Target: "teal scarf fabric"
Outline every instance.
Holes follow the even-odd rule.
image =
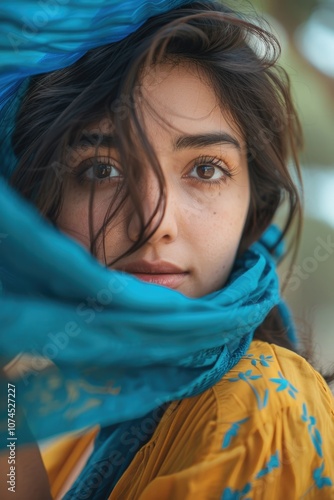
[[[17,415],[15,432],[20,435],[20,445],[33,439],[41,440],[64,433],[82,430],[94,425],[113,426],[112,434],[115,438],[126,423],[140,419],[171,401],[195,395],[210,387],[235,365],[248,348],[255,330],[280,300],[275,260],[267,250],[279,239],[279,232],[273,227],[236,262],[229,280],[223,289],[198,299],[189,298],[173,290],[141,282],[132,276],[104,268],[81,246],[58,231],[40,217],[37,211],[9,188],[6,179],[15,168],[15,160],[10,149],[10,134],[13,128],[15,113],[29,76],[63,67],[77,61],[88,49],[121,39],[136,29],[149,17],[188,3],[184,1],[156,1],[75,0],[55,3],[53,13],[42,10],[42,2],[21,1],[2,7],[3,28],[0,41],[4,63],[0,73],[1,128],[7,135],[1,146],[2,160],[0,171],[0,366],[12,362],[14,384],[22,417]],[[8,384],[2,379],[1,396],[0,429],[7,439],[9,430],[7,401],[4,396]]]
[[[56,0],[15,0],[15,2],[2,2],[0,18],[0,86],[0,130],[1,134],[0,151],[2,160],[0,174],[8,177],[15,169],[16,161],[11,148],[10,140],[14,118],[30,76],[53,71],[71,65],[81,58],[88,50],[121,40],[135,31],[151,17],[190,3],[190,0]]]
[[[79,430],[95,424],[108,425],[140,417],[166,402],[198,394],[214,384],[233,366],[246,351],[256,328],[279,300],[279,287],[274,261],[266,249],[279,236],[273,227],[262,241],[253,245],[236,264],[229,281],[223,289],[198,299],[189,298],[174,290],[142,282],[132,276],[103,267],[79,244],[62,234],[41,218],[37,212],[1,181],[0,186],[0,226],[3,237],[0,247],[1,292],[0,296],[1,360],[3,365],[17,356],[25,355],[17,365],[16,387],[31,430],[36,439],[44,439],[56,434]],[[21,441],[27,440],[23,430]],[[2,424],[7,414],[2,414]]]

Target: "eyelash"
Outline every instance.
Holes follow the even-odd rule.
[[[86,176],[86,172],[95,166],[102,165],[106,165],[114,168],[119,171],[119,167],[116,166],[114,161],[112,161],[110,157],[96,157],[85,160],[81,163],[78,169],[74,169],[74,175],[79,185],[88,184],[92,182]],[[108,177],[103,179],[96,179],[96,183],[100,185],[108,182],[112,182],[113,178]]]
[[[201,179],[193,177],[188,177],[198,182],[211,185],[215,184],[218,185],[224,182],[226,183],[228,179],[233,177],[234,173],[232,169],[227,167],[223,161],[217,157],[211,156],[202,156],[195,160],[195,161],[191,171],[195,170],[197,167],[205,165],[211,165],[218,168],[224,174],[219,179],[209,180],[211,179],[204,180],[206,179]]]
[[[191,179],[202,184],[211,185],[218,185],[224,182],[226,183],[228,179],[233,177],[234,175],[233,169],[227,167],[225,163],[220,158],[213,156],[201,156],[195,160],[190,172],[201,166],[207,165],[211,165],[218,168],[223,174],[219,179],[209,180],[211,179],[202,179],[187,175],[186,178]],[[98,165],[106,165],[114,168],[119,171],[120,170],[109,157],[100,157],[98,158],[92,158],[84,161],[74,173],[76,179],[79,184],[82,185],[86,183],[90,183],[91,181],[85,177],[86,172],[91,168]],[[107,182],[111,182],[114,178],[109,177],[95,181],[100,185]]]

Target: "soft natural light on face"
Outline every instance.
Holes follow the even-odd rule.
[[[163,65],[145,73],[142,82],[143,95],[150,106],[143,104],[142,117],[147,136],[157,155],[166,185],[166,210],[159,227],[146,243],[133,254],[119,260],[113,267],[124,271],[140,261],[169,263],[181,269],[185,276],[184,280],[161,280],[162,287],[168,285],[191,297],[203,296],[221,288],[229,276],[237,253],[249,206],[250,192],[245,143],[241,132],[231,118],[230,114],[223,111],[214,91],[202,73],[186,63],[177,66]],[[89,247],[89,183],[79,184],[72,180],[58,222],[59,228]],[[102,146],[98,152],[100,164],[97,174],[107,174],[107,180],[96,184],[96,198],[93,210],[94,227],[98,228],[102,225],[111,200],[111,194],[122,177],[122,167],[115,147]],[[141,225],[135,208],[128,199],[127,203],[112,223],[106,237],[107,262],[111,262],[130,248],[137,239]],[[147,222],[154,211],[158,200],[159,186],[151,168],[147,166],[141,191],[144,216]],[[88,161],[89,175],[83,174],[90,179],[94,176],[94,150],[83,153],[88,156],[78,166],[81,173],[83,162]],[[155,217],[151,223],[153,230],[160,218]]]

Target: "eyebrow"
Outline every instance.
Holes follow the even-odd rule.
[[[223,144],[228,144],[234,146],[237,150],[241,151],[241,147],[239,142],[236,138],[229,134],[225,132],[214,132],[205,134],[186,135],[180,136],[175,140],[174,145],[175,150],[195,148],[200,148],[208,146]]]
[[[112,149],[113,148],[117,148],[118,142],[115,136],[102,134],[85,132],[80,138],[78,142],[73,146],[76,148],[83,146],[89,146],[93,148],[99,147],[103,147]]]
[[[176,138],[173,142],[173,149],[176,151],[184,149],[201,148],[214,145],[225,144],[231,145],[241,152],[241,146],[238,140],[233,136],[228,133],[218,131],[220,132],[213,132],[205,134],[182,135]],[[79,140],[79,146],[84,145],[89,145],[93,147],[117,148],[118,142],[115,136],[109,135],[85,133]]]

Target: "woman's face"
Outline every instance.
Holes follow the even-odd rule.
[[[145,72],[142,81],[142,94],[157,114],[172,126],[167,128],[141,100],[143,117],[148,138],[158,157],[166,184],[166,210],[160,226],[149,240],[136,252],[118,261],[111,267],[133,274],[142,280],[173,288],[190,297],[199,297],[221,288],[229,276],[237,251],[249,207],[250,191],[246,154],[242,135],[227,113],[223,113],[212,88],[206,81],[205,75],[193,66],[184,64],[176,66],[164,64]],[[82,184],[72,175],[64,194],[64,202],[57,224],[59,228],[89,248],[89,203],[91,179],[97,178],[93,212],[94,230],[100,229],[117,184],[122,178],[122,166],[118,163],[119,155],[115,148],[100,145],[97,153],[99,165],[91,166],[96,153],[96,147],[81,149],[73,168],[78,171],[86,168]],[[107,262],[112,261],[132,246],[140,228],[138,217],[128,201],[107,230],[105,242]],[[158,181],[148,168],[145,183],[141,191],[146,221],[152,213],[158,198]],[[102,245],[99,245],[97,258],[104,262]],[[149,229],[155,226],[159,212]],[[111,135],[107,127],[102,132]]]

